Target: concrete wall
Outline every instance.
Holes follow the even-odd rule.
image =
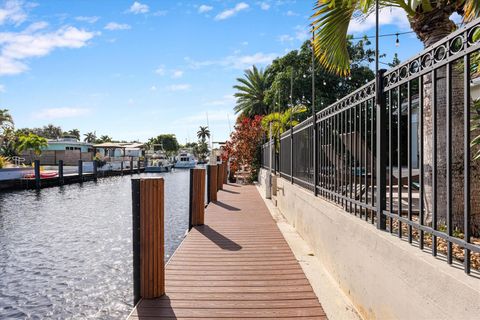
[[[367,319],[477,319],[480,312],[480,278],[473,276],[468,276],[459,268],[451,267],[445,262],[430,255],[386,232],[380,231],[373,226],[351,215],[340,208],[318,197],[313,196],[312,192],[295,185],[284,179],[278,177],[276,204],[287,220],[312,248],[319,260],[359,311]],[[259,177],[265,177],[267,172],[261,172]],[[264,187],[262,179],[259,184]]]

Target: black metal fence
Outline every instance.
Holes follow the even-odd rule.
[[[311,190],[316,194],[341,206],[347,211],[385,230],[418,245],[420,249],[429,248],[435,257],[439,252],[446,255],[448,263],[452,264],[454,258],[463,262],[465,272],[470,273],[472,257],[476,268],[480,267],[480,160],[473,160],[472,154],[479,150],[470,143],[479,133],[471,122],[480,102],[480,20],[476,20],[430,47],[411,59],[388,71],[382,70],[373,81],[319,112],[279,137],[279,172],[281,177]],[[265,157],[271,149],[268,142],[262,146],[262,164],[266,169],[271,165]]]

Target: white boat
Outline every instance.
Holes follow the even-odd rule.
[[[147,164],[145,168],[145,172],[168,172],[172,170],[173,165],[166,154],[160,146],[161,150],[154,151],[153,149],[147,151],[146,156],[147,160]]]
[[[176,161],[174,165],[175,168],[195,168],[197,161],[195,157],[191,154],[187,152],[183,152],[176,156]]]

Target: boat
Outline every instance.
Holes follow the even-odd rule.
[[[55,171],[41,171],[40,174],[40,178],[43,179],[54,178],[58,176],[58,173]],[[33,179],[35,178],[35,174],[34,173],[31,173],[24,175],[24,178],[27,179]]]
[[[186,152],[182,152],[177,155],[175,164],[174,165],[175,168],[195,168],[197,161],[195,157],[190,153]]]
[[[147,152],[146,156],[147,160],[147,164],[145,168],[145,172],[168,172],[172,170],[173,165],[166,154],[163,150],[163,147],[159,150],[155,151],[152,149]]]

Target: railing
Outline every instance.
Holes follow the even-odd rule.
[[[373,81],[319,112],[280,136],[279,165],[280,176],[313,191],[318,195],[341,206],[350,213],[396,235],[418,245],[421,250],[428,246],[435,257],[440,252],[446,254],[447,262],[452,264],[454,258],[463,262],[465,272],[470,273],[472,256],[480,263],[480,240],[472,242],[472,237],[480,238],[480,160],[472,160],[472,153],[478,150],[469,143],[480,133],[471,131],[471,118],[474,101],[480,100],[480,85],[473,87],[471,79],[480,76],[480,20],[476,20],[445,38],[404,63],[386,72],[382,70]],[[268,142],[262,146],[262,166],[269,169],[268,147]]]

